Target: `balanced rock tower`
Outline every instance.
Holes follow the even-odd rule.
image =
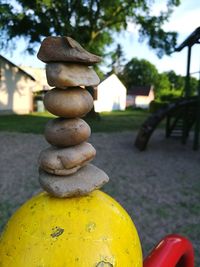
[[[110,196],[98,189],[109,180],[108,176],[101,170],[90,163],[96,154],[95,148],[87,142],[91,132],[90,126],[81,118],[90,111],[93,105],[93,100],[90,94],[85,88],[89,86],[96,86],[99,82],[99,78],[91,66],[100,61],[99,57],[88,52],[70,37],[48,37],[44,39],[37,57],[46,63],[46,72],[48,83],[54,88],[45,95],[44,104],[47,110],[58,117],[49,121],[45,128],[45,137],[50,146],[41,152],[39,158],[39,181],[44,191],[34,196],[23,204],[12,216],[0,237],[0,267],[142,267],[142,251],[139,238],[134,224],[125,210]]]
[[[50,143],[50,147],[42,151],[39,157],[39,181],[44,190],[56,197],[70,197],[83,195],[87,194],[93,190],[99,188],[109,180],[108,176],[100,169],[89,163],[95,156],[96,152],[93,146],[87,141],[91,133],[89,125],[81,118],[87,114],[93,108],[93,99],[91,95],[85,88],[88,86],[97,86],[100,81],[96,73],[91,66],[101,60],[99,57],[88,52],[79,45],[76,41],[69,37],[47,37],[42,43],[37,57],[46,63],[46,72],[47,80],[50,86],[55,87],[46,94],[44,98],[44,105],[49,112],[59,117],[48,122],[45,129],[45,138]]]

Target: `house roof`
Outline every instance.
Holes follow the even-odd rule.
[[[128,92],[128,94],[132,95],[141,96],[148,96],[150,92],[150,91],[153,87],[150,85],[148,86],[132,86]]]
[[[109,88],[116,88],[116,85],[120,86],[122,89],[123,87],[125,91],[126,89],[126,87],[124,85],[117,76],[117,75],[113,73],[113,74],[110,75],[100,82],[100,84],[96,87],[98,88],[103,86],[107,86],[109,90]]]
[[[35,81],[35,78],[21,68],[10,61],[6,58],[1,55],[0,54],[0,58],[1,58],[6,61],[14,67],[18,68],[18,69],[32,80]]]

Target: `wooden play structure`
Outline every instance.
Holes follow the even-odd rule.
[[[192,129],[194,134],[193,141],[193,149],[196,150],[199,148],[199,142],[200,120],[200,78],[199,81],[196,96],[191,96],[190,81],[190,76],[191,54],[192,48],[195,44],[199,44],[200,34],[200,27],[198,27],[181,45],[177,47],[175,51],[180,52],[185,46],[188,50],[187,63],[187,69],[186,73],[185,84],[184,97],[180,99],[175,102],[170,103],[165,107],[160,109],[154,113],[150,115],[142,125],[137,135],[135,142],[135,146],[141,151],[146,149],[149,140],[152,134],[162,120],[166,119],[166,137],[175,136],[180,138],[183,144],[187,144],[186,143],[190,133]],[[199,71],[195,73],[200,73]]]

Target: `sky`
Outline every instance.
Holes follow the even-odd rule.
[[[156,66],[159,72],[174,70],[177,74],[186,75],[187,49],[188,48],[184,48],[181,52],[176,52],[169,56],[165,56],[160,59],[157,57],[155,52],[151,49],[144,43],[140,43],[136,41],[138,37],[137,33],[134,29],[134,25],[131,25],[129,31],[126,32],[122,41],[122,45],[125,39],[126,41],[126,57],[132,59],[130,58],[136,57],[140,59],[146,59]],[[176,8],[174,12],[170,18],[169,22],[164,25],[164,29],[170,31],[175,31],[178,33],[178,37],[177,44],[181,44],[189,35],[192,32],[198,27],[200,26],[200,0],[182,0],[180,7]],[[195,44],[192,49],[191,68],[191,72],[195,72],[200,70],[200,46]],[[162,8],[162,4],[156,6],[155,13]]]
[[[174,70],[177,74],[184,75],[186,74],[187,48],[185,48],[180,52],[176,52],[169,56],[165,56],[160,59],[157,56],[154,50],[150,49],[145,42],[141,43],[138,42],[138,37],[137,28],[133,24],[129,24],[127,30],[120,34],[116,35],[116,44],[119,43],[121,44],[125,55],[126,61],[130,60],[134,57],[141,59],[145,59],[149,61],[154,64],[160,73],[165,71]],[[200,0],[182,0],[180,6],[174,10],[174,11],[168,22],[164,24],[164,29],[170,31],[177,31],[178,35],[178,44],[182,43],[187,37],[193,31],[200,26]],[[43,63],[37,59],[36,55],[31,56],[27,54],[24,54],[25,46],[25,42],[22,40],[18,42],[16,49],[12,54],[8,53],[4,53],[4,56],[17,65],[22,65],[36,67],[44,67]],[[196,72],[200,70],[200,45],[196,45],[192,48],[191,67],[191,72]],[[165,8],[163,3],[167,1],[159,0],[161,1],[157,1],[152,13],[157,14],[161,9]],[[195,77],[199,77],[196,74]]]

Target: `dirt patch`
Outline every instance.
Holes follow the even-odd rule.
[[[188,237],[192,242],[196,251],[196,266],[200,266],[200,229],[199,225],[200,219],[200,151],[193,152],[191,142],[184,146],[178,141],[174,139],[165,140],[163,131],[157,131],[150,142],[147,152],[139,152],[133,145],[136,133],[130,132],[105,134],[101,133],[92,134],[90,141],[97,150],[97,155],[93,163],[98,167],[102,168],[110,177],[110,182],[103,189],[121,203],[128,212],[134,221],[138,230],[145,256],[158,241],[166,235],[172,233],[178,233]],[[15,209],[39,190],[37,161],[39,152],[48,146],[42,135],[10,133],[6,133],[0,132],[0,219],[2,227]]]

